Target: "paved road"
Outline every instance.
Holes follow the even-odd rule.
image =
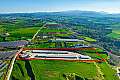
[[[9,70],[6,75],[4,80],[9,80],[10,79],[10,75],[11,75],[14,63],[16,59],[16,58],[20,52],[21,52],[23,48],[21,48],[16,54],[13,58],[10,65],[8,69],[9,69]],[[36,33],[33,37],[32,40],[34,39],[39,32],[44,26],[44,24]]]
[[[13,58],[10,65],[9,66],[8,70],[9,68],[9,70],[6,75],[5,79],[3,80],[9,80],[10,78],[11,73],[13,68],[14,63],[18,54],[22,51],[22,47],[16,54]]]

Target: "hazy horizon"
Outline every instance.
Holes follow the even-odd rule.
[[[65,12],[74,11],[87,12],[95,12],[99,13],[112,14],[120,14],[120,13],[111,13],[103,11],[94,11],[82,10],[67,10],[65,11],[45,11],[33,12],[12,12],[0,13],[1,14],[15,14],[19,13],[17,14],[22,13],[20,14],[25,13],[27,14],[28,13],[48,13],[61,12]]]
[[[27,13],[42,12],[57,12],[66,11],[73,10],[88,11],[102,12],[113,13],[120,13],[120,0],[83,0],[85,1],[81,0],[11,0],[13,1],[9,0],[1,0],[0,3],[0,13]]]

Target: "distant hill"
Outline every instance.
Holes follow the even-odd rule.
[[[87,11],[83,11],[75,10],[70,10],[72,11],[68,11],[54,12],[43,12],[29,13],[14,13],[4,14],[0,14],[0,16],[12,16],[16,17],[14,16],[21,17],[31,17],[29,16],[38,17],[47,15],[51,16],[49,15],[54,15],[52,16],[56,15],[60,16],[58,15],[63,16],[80,16],[93,17],[120,17],[120,14],[110,14],[103,12]]]

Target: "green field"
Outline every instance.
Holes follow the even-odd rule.
[[[84,36],[78,36],[78,40],[80,38],[82,38],[87,41],[90,42],[96,42],[96,40],[92,38]]]
[[[27,46],[27,48],[55,48],[55,43],[38,43],[40,44],[35,44]]]
[[[50,33],[50,35],[52,35],[60,37],[67,37],[73,34],[73,32],[72,32],[67,29],[52,29],[48,28],[44,28],[40,30],[38,34],[46,34]],[[62,32],[63,32],[63,33],[62,34]],[[56,33],[57,33],[57,34],[56,35]],[[58,33],[59,33],[59,34],[58,35]]]
[[[55,34],[56,37],[68,37],[74,33],[67,32],[69,33],[63,34]]]
[[[120,30],[113,30],[112,33],[111,33],[106,36],[116,39],[120,39]]]
[[[36,33],[39,28],[40,27],[34,27],[30,28],[25,28],[17,29],[14,31],[8,32],[10,33],[10,37],[13,37],[23,39],[31,39],[35,33]],[[9,38],[9,37],[8,36],[8,38]]]
[[[33,36],[37,31],[40,27],[29,27],[31,28],[28,27],[26,28],[20,28],[9,31],[7,33],[11,34],[10,35],[6,37],[6,41],[10,41],[23,40],[27,40],[32,38]],[[2,38],[0,36],[0,41],[2,41]]]
[[[11,77],[11,80],[29,80],[30,78],[31,77],[36,80],[66,80],[65,77],[62,76],[65,74],[73,74],[73,73],[79,76],[79,77],[86,78],[89,80],[97,80],[101,78],[99,73],[96,71],[98,71],[95,64],[93,63],[88,63],[74,62],[58,61],[41,60],[35,60],[31,61],[17,61],[15,62]],[[98,63],[96,64],[100,67],[102,74],[103,72],[104,80],[118,80],[118,77],[115,76],[115,71],[110,68],[107,63]]]
[[[26,46],[29,48],[59,48],[57,47],[62,48],[68,48],[72,46],[74,46],[78,44],[89,44],[89,43],[85,41],[81,42],[66,42],[60,41],[62,42],[49,42],[49,40],[41,40],[43,41],[38,41],[38,44],[37,42],[31,45]]]
[[[109,67],[111,66],[106,63],[102,63],[97,65],[101,68],[102,73],[103,71],[103,75],[105,79],[106,80],[119,80],[119,79],[116,75],[116,71],[111,69],[113,67]]]
[[[84,79],[79,79],[82,78],[86,78],[85,80],[97,80],[101,79],[101,76],[105,77],[104,78],[104,80],[118,80],[118,77],[115,76],[116,72],[111,68],[109,64],[105,63],[91,63],[73,62],[59,61],[53,60],[55,61],[46,60],[42,60],[24,61],[16,60],[12,71],[11,78],[10,80],[67,80],[65,76],[68,78],[70,77],[70,74],[73,74],[77,75],[79,78],[75,80],[82,80]],[[10,35],[5,39],[8,41],[25,40],[32,39],[33,35],[41,28],[39,27],[19,27],[15,25],[18,25],[24,25],[20,23],[24,23],[21,21],[17,21],[14,26],[13,24],[5,24],[7,25],[5,29],[3,26],[0,26],[1,30],[0,31],[1,32],[7,31]],[[49,40],[48,38],[44,39],[41,39],[35,42],[34,44],[26,46],[29,48],[63,48],[75,46],[77,44],[90,44],[90,42],[96,42],[96,40],[92,38],[85,36],[81,36],[81,35],[77,37],[78,39],[82,38],[86,41],[82,42],[49,42]],[[51,32],[52,33],[53,31],[53,34],[49,34],[54,38],[68,37],[74,34],[74,32],[70,31],[67,29],[58,29],[42,28],[39,32],[38,34],[45,34],[45,35]],[[105,54],[100,54],[100,56],[97,55],[96,52],[103,52],[103,50],[102,49],[98,49],[96,50],[87,50],[79,51],[79,53],[92,57],[92,59],[97,59],[106,58],[109,57]],[[112,33],[108,35],[109,37],[116,38],[120,38],[120,32],[118,31],[113,31]],[[60,34],[56,33],[54,35],[54,32],[63,32],[63,34]],[[2,38],[0,38],[0,41],[2,41]],[[101,73],[99,73],[102,72],[103,75],[101,75]],[[73,75],[71,76],[74,77]],[[72,80],[74,79],[69,79]],[[98,71],[100,70],[100,72]]]
[[[39,33],[43,33],[54,32],[67,32],[69,30],[63,29],[55,29],[43,28],[42,31],[41,29]]]
[[[107,60],[108,58],[109,57],[105,54],[100,54],[100,55],[99,57],[96,53],[92,52],[94,53],[88,52],[82,54],[87,55],[91,57],[91,58],[96,60],[97,59],[102,59],[102,58]]]
[[[70,73],[75,73],[80,76],[82,77],[89,78],[95,78],[96,74],[96,69],[94,64],[92,63],[89,64],[85,63],[73,62],[57,61],[52,61],[40,60],[37,60],[33,61],[29,61],[30,65],[32,69],[31,76],[33,76],[33,73],[36,80],[65,80],[65,77],[64,79],[63,74]],[[26,68],[30,68],[29,67],[25,67],[25,65],[28,66],[28,62],[24,61],[16,61],[11,77],[13,80],[13,78],[15,79],[22,80],[20,79],[25,80],[29,79],[30,75],[29,73],[28,75],[28,71],[30,73]]]
[[[114,30],[111,32],[118,34],[120,34],[120,30],[118,29],[119,30]]]
[[[84,37],[86,41],[92,42],[96,42],[96,40],[92,38],[88,37]]]
[[[16,20],[16,22],[12,23],[1,23],[0,26],[0,41],[2,42],[3,41],[3,37],[1,35],[5,34],[6,33],[10,34],[8,35],[10,36],[6,36],[5,40],[8,41],[24,40],[27,40],[32,38],[33,36],[42,25],[42,22],[36,23],[35,26],[30,26],[26,24],[28,22],[25,20],[19,19],[21,20]],[[36,25],[39,24],[39,26]]]
[[[25,66],[25,61],[16,61],[14,65],[14,67],[12,71],[11,80],[29,80],[30,79],[26,70],[26,66],[25,68],[26,64]]]

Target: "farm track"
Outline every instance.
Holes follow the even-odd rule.
[[[14,63],[18,55],[23,49],[23,46],[16,54],[13,58],[10,64],[8,69],[9,69],[7,72],[5,77],[4,80],[10,80],[10,76],[12,72]],[[35,38],[38,33],[44,26],[42,26],[36,33],[31,40],[31,41]]]
[[[103,78],[101,80],[105,79],[104,78],[102,75],[102,73],[99,67],[100,66],[97,66],[96,62],[104,62],[107,61],[102,58],[101,59],[103,60],[72,60],[58,59],[49,59],[45,58],[47,59],[33,58],[26,58],[28,59],[23,58],[19,58],[18,56],[19,52],[15,57],[11,67],[13,68],[14,62],[16,60],[28,60],[26,61],[31,60],[60,60],[72,62],[81,62],[94,63],[98,69],[98,73],[99,72],[101,73],[99,75]],[[25,50],[63,50],[61,51],[66,50],[70,51],[73,50],[95,50],[95,48],[23,48],[23,52]],[[40,29],[36,32],[31,40],[32,42],[38,34],[41,29],[42,31],[42,28],[46,25],[42,25],[44,26],[40,27]],[[9,80],[12,70],[12,68],[9,75],[9,78],[7,79],[4,80]],[[97,55],[101,57],[99,53],[96,53]]]
[[[22,50],[22,47],[16,54],[13,58],[10,64],[8,69],[9,69],[7,72],[6,76],[5,76],[4,80],[9,80],[10,78],[11,73],[13,68],[14,63],[16,59],[16,58],[18,55]]]

